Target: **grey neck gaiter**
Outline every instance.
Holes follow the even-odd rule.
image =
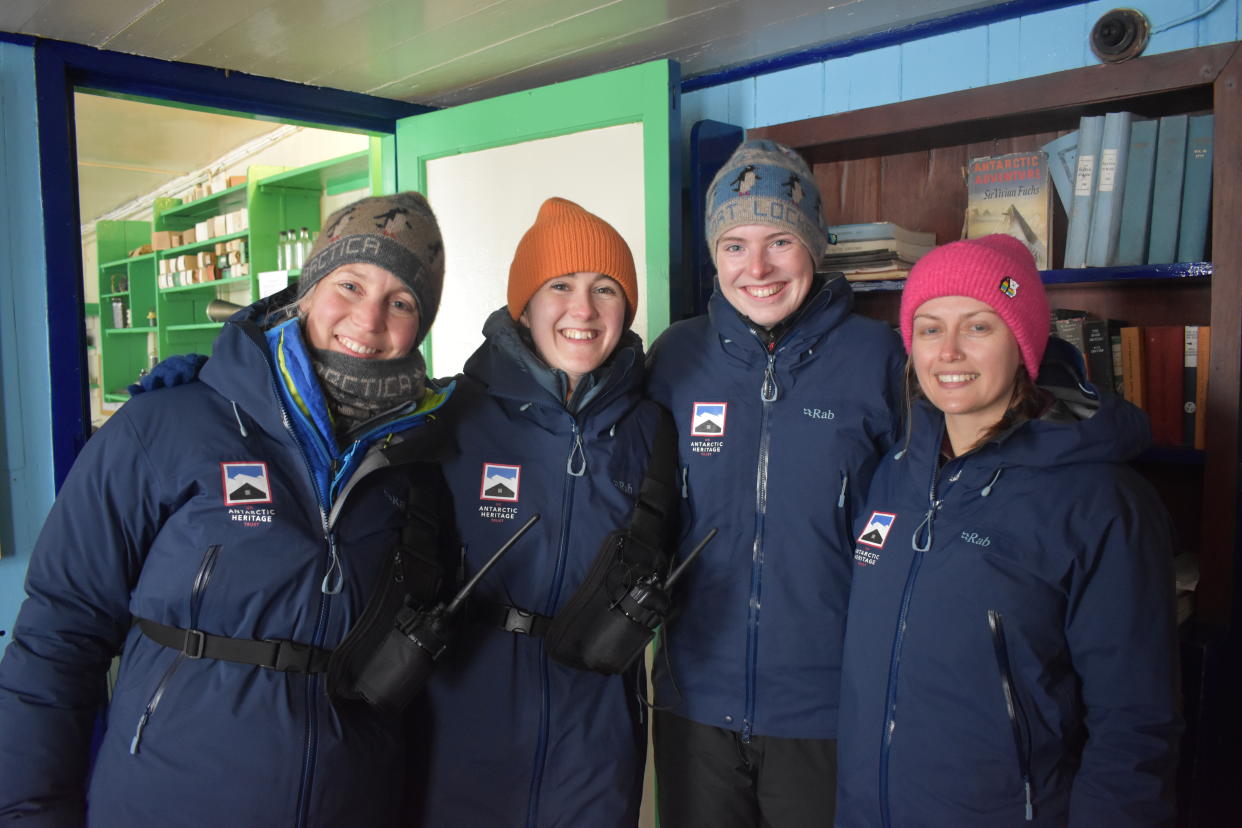
[[[362,426],[390,411],[421,400],[424,393],[426,368],[422,353],[416,350],[406,357],[384,360],[361,359],[334,351],[310,349],[313,364],[320,381],[332,416],[338,442],[343,445],[352,440],[345,439]]]

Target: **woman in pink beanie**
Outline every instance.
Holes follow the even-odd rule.
[[[1176,637],[1171,560],[1176,544],[1167,514],[1152,489],[1125,464],[1150,441],[1143,412],[1111,394],[1100,394],[1080,379],[1079,359],[1063,357],[1065,344],[1049,338],[1049,305],[1033,259],[1021,242],[995,235],[942,246],[918,261],[901,298],[901,329],[907,350],[907,438],[880,465],[858,518],[841,690],[837,826],[1153,826],[1174,824],[1173,781],[1181,722],[1176,710]]]

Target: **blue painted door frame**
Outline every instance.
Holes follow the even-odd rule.
[[[345,91],[303,85],[207,67],[122,54],[64,42],[8,36],[15,41],[34,44],[40,171],[46,258],[51,404],[54,480],[58,490],[90,431],[81,255],[74,130],[73,92],[83,90],[255,116],[276,121],[337,128],[379,135],[394,135],[396,119],[430,111],[428,107]]]

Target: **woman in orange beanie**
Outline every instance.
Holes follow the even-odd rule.
[[[473,617],[430,681],[432,755],[422,823],[429,828],[469,826],[634,826],[637,822],[645,755],[640,666],[612,676],[578,669],[555,659],[544,633],[586,577],[609,533],[627,526],[641,490],[661,409],[643,398],[644,357],[641,339],[629,329],[638,301],[634,262],[628,245],[610,224],[571,201],[550,198],[518,245],[510,269],[507,306],[492,313],[483,330],[486,339],[457,381],[459,456],[445,464],[462,542],[464,576],[469,577],[532,514],[542,518],[477,586]]]

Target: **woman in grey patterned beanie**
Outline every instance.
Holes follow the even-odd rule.
[[[68,476],[32,553],[25,600],[0,669],[0,824],[16,818],[47,824],[110,826],[195,824],[216,825],[397,826],[407,812],[409,746],[399,717],[324,690],[337,679],[342,643],[363,614],[378,583],[399,583],[415,605],[436,601],[450,564],[442,561],[439,522],[447,497],[437,459],[446,439],[438,413],[451,391],[426,384],[417,346],[435,315],[443,274],[443,250],[436,222],[422,195],[404,193],[356,202],[330,217],[298,286],[237,312],[223,327],[197,380],[165,371],[179,387],[130,399],[89,441]],[[91,762],[88,739],[99,711],[107,709],[106,733]],[[109,699],[104,681],[110,662],[123,651],[119,676]]]
[[[322,385],[337,437],[346,445],[359,428],[384,412],[422,398],[425,385],[425,363],[416,346],[424,339],[438,309],[444,273],[444,250],[437,222],[425,198],[415,191],[395,195],[366,198],[338,210],[328,218],[304,266],[297,288],[297,310],[314,369]]]

